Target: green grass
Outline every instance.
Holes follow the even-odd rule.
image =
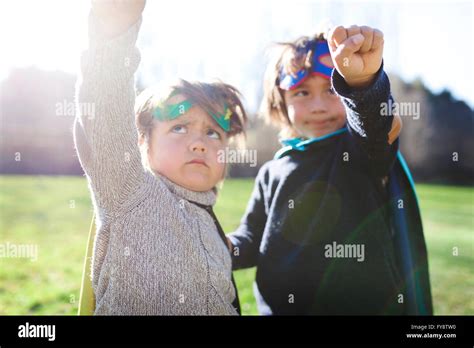
[[[84,254],[92,211],[86,180],[80,177],[0,176],[0,243],[37,245],[39,258],[35,261],[25,258],[0,258],[0,314],[77,314],[77,309]],[[474,314],[474,261],[473,188],[469,188],[423,185],[417,185],[429,255],[429,261],[435,314]],[[253,180],[232,179],[225,182],[218,201],[216,212],[225,231],[232,231],[237,227],[246,207],[253,185]],[[252,285],[255,275],[255,269],[234,272],[244,314],[257,314]],[[453,255],[453,248],[457,248],[458,255]]]
[[[455,314],[474,315],[474,216],[473,211],[474,207],[473,200],[474,189],[470,188],[427,185],[417,185],[417,191],[420,202],[429,258],[429,265],[435,314]]]

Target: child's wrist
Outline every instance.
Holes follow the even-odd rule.
[[[345,81],[348,86],[352,88],[356,88],[360,89],[365,88],[369,86],[373,83],[375,79],[377,74],[375,73],[365,77],[353,78],[344,78]]]

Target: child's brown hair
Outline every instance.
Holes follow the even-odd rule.
[[[145,145],[145,149],[148,148],[154,123],[159,121],[153,118],[153,112],[156,107],[165,105],[173,95],[180,94],[191,100],[206,111],[210,113],[222,113],[225,104],[231,112],[230,123],[230,129],[227,133],[229,139],[234,138],[242,145],[245,139],[245,126],[247,122],[247,116],[241,100],[241,93],[234,87],[219,81],[209,83],[203,82],[190,82],[183,79],[180,79],[175,82],[169,84],[164,87],[151,87],[140,93],[136,100],[135,107],[135,121],[141,144]],[[142,151],[142,160],[145,160],[144,156]]]
[[[264,95],[261,106],[260,111],[266,121],[276,126],[280,129],[280,137],[284,138],[295,137],[298,135],[296,131],[293,127],[288,116],[287,106],[284,99],[284,92],[279,86],[280,81],[279,76],[282,70],[286,73],[291,73],[293,74],[302,69],[312,69],[312,57],[313,51],[306,52],[304,48],[308,46],[308,41],[322,40],[326,40],[326,34],[320,32],[312,37],[302,36],[293,41],[276,43],[273,47],[276,51],[271,58],[266,70],[264,80]]]

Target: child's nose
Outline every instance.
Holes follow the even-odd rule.
[[[326,103],[324,101],[320,96],[316,96],[312,98],[310,102],[310,111],[313,113],[319,113],[327,111]]]
[[[204,141],[200,138],[198,138],[191,142],[190,146],[190,150],[193,152],[198,153],[206,153],[207,151],[207,147]]]

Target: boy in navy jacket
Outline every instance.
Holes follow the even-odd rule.
[[[392,102],[389,80],[383,69],[383,34],[379,30],[363,26],[338,27],[332,30],[327,39],[322,35],[301,38],[293,42],[280,44],[281,51],[274,62],[269,65],[265,79],[264,115],[269,121],[279,126],[285,147],[260,169],[246,212],[238,229],[230,235],[234,269],[257,267],[255,293],[260,314],[268,315],[304,314],[325,315],[404,315],[431,315],[432,309],[426,249],[414,185],[406,165],[398,150],[398,138],[401,128],[401,117],[390,112],[386,116],[380,111]]]

